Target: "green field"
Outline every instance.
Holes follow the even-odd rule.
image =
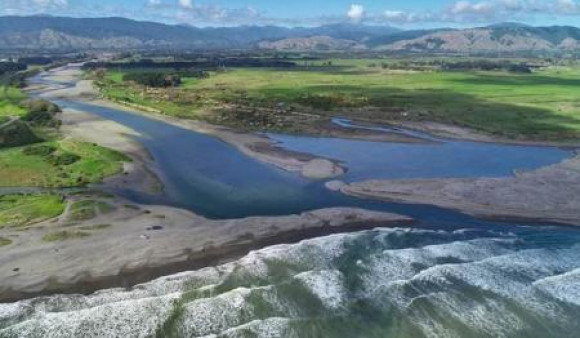
[[[38,155],[25,155],[23,152],[26,147],[12,148],[0,151],[0,186],[23,187],[72,187],[83,186],[90,183],[99,183],[105,177],[120,173],[123,168],[123,162],[131,160],[124,155],[117,152],[88,143],[67,139],[61,141],[47,142],[40,145],[52,147],[55,149],[53,156],[72,155],[79,158],[73,164],[57,163],[49,157]]]
[[[186,118],[202,118],[213,121],[212,117],[227,105],[236,104],[252,107],[290,107],[294,110],[317,114],[324,118],[338,114],[360,119],[381,122],[408,120],[415,121],[435,121],[465,126],[490,133],[516,138],[551,140],[580,139],[580,66],[546,68],[530,74],[520,74],[503,71],[486,72],[482,71],[395,71],[369,66],[374,60],[332,60],[333,67],[316,67],[285,70],[267,69],[230,69],[224,72],[214,72],[209,79],[184,79],[183,87],[168,89],[148,89],[122,82],[122,73],[110,72],[102,91],[110,98],[155,108],[166,114]],[[355,109],[371,107],[378,109]]]
[[[64,211],[65,203],[60,195],[40,194],[38,195],[6,195],[0,196],[0,228],[8,226],[17,227],[39,222],[57,217]]]

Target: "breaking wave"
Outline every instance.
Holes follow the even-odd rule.
[[[104,290],[89,296],[59,295],[0,305],[0,337],[347,337],[574,337],[580,328],[580,234],[572,230],[523,228],[516,231],[383,229],[351,234],[342,234],[309,240],[293,245],[280,245],[253,252],[239,260],[228,264],[165,277],[133,288]]]

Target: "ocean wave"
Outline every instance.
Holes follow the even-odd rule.
[[[580,329],[576,319],[580,307],[580,246],[556,246],[558,232],[550,232],[550,241],[544,241],[537,233],[470,229],[452,231],[408,229],[376,229],[353,234],[342,234],[308,240],[297,244],[275,246],[253,252],[239,260],[223,265],[164,277],[128,290],[118,289],[103,290],[92,295],[59,295],[0,305],[0,337],[285,337],[332,336],[457,337],[567,337]]]

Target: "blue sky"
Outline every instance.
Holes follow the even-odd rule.
[[[309,26],[332,23],[348,22],[381,25],[390,25],[405,28],[457,27],[478,26],[507,21],[520,22],[535,25],[580,25],[580,0],[366,0],[293,0],[289,1],[271,0],[0,0],[0,15],[24,15],[41,14],[86,17],[109,16],[122,16],[134,19],[205,26],[260,25]]]

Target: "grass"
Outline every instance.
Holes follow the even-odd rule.
[[[27,113],[27,110],[19,104],[27,97],[20,89],[12,87],[5,88],[0,86],[0,117],[15,116],[21,116]]]
[[[23,148],[12,148],[0,151],[0,186],[39,187],[73,187],[84,186],[88,184],[101,182],[103,178],[122,172],[124,162],[131,160],[123,154],[89,143],[81,142],[69,139],[59,141],[47,142],[42,144],[56,147],[59,154],[74,154],[80,157],[78,161],[69,165],[55,165],[42,156],[26,156],[22,154]]]
[[[5,227],[18,227],[51,219],[60,216],[63,212],[65,208],[65,203],[59,195],[40,194],[36,195],[8,195],[0,196],[0,228]]]
[[[112,224],[95,224],[97,225],[92,225],[79,227],[79,229],[87,231],[95,231],[104,230],[112,227]]]
[[[228,103],[239,102],[246,106],[271,107],[279,103],[297,105],[297,109],[311,109],[324,118],[339,114],[363,120],[381,121],[404,120],[435,121],[465,126],[490,133],[516,138],[558,140],[580,138],[580,97],[577,93],[580,86],[580,66],[542,69],[532,74],[518,74],[500,71],[489,72],[477,71],[445,72],[441,71],[407,72],[385,70],[380,67],[368,67],[372,60],[338,60],[333,60],[333,66],[326,69],[321,67],[278,70],[274,69],[231,69],[226,72],[214,73],[207,79],[191,81],[185,79],[183,87],[176,89],[159,89],[153,90],[123,83],[119,72],[109,73],[103,92],[114,100],[130,102],[154,108],[166,114],[184,118],[211,118],[212,108],[221,107]],[[376,106],[377,110],[351,109]],[[386,60],[375,60],[378,64]]]
[[[7,246],[12,244],[12,240],[8,239],[9,238],[0,237],[0,247]]]
[[[91,234],[83,231],[74,231],[64,230],[62,231],[52,232],[47,234],[43,236],[42,240],[46,242],[52,242],[69,240],[86,238],[87,237]]]

